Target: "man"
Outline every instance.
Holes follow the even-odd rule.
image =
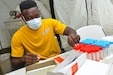
[[[77,44],[78,44],[80,39],[79,35],[76,34],[76,31],[75,31],[71,28],[54,19],[48,18],[50,19],[41,19],[40,11],[39,10],[35,2],[31,0],[26,0],[28,1],[23,1],[20,5],[21,14],[23,15],[23,18],[26,23],[26,25],[25,25],[16,32],[13,36],[11,46],[12,50],[11,53],[12,59],[12,63],[15,68],[19,68],[23,65],[25,64],[29,65],[35,63],[40,60],[46,59],[57,55],[61,53],[61,51],[58,43],[55,37],[55,34],[67,35],[68,37],[68,42],[72,47]]]

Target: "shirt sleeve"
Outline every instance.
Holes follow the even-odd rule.
[[[56,34],[61,34],[62,36],[64,32],[66,27],[68,26],[55,19],[52,19],[52,25]]]
[[[14,57],[22,57],[24,54],[24,49],[20,40],[19,39],[21,38],[17,37],[13,37],[11,43],[11,56]]]

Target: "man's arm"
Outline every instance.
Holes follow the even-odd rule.
[[[80,39],[80,38],[79,34],[78,36],[75,30],[69,27],[65,27],[67,28],[65,29],[63,34],[68,36],[68,44],[73,47],[74,46],[79,43]]]
[[[14,69],[15,70],[21,68],[25,66],[25,62],[23,57],[11,57],[11,62]]]

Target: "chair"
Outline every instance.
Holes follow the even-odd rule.
[[[77,34],[80,35],[81,40],[88,39],[86,38],[97,39],[102,39],[100,38],[105,37],[105,34],[101,26],[97,25],[88,25],[90,26],[85,26],[80,28],[77,30]]]

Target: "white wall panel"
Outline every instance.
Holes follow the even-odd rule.
[[[10,37],[7,29],[6,28],[5,23],[4,25],[4,21],[6,21],[9,17],[9,13],[10,11],[15,9],[15,7],[23,0],[0,0],[0,43],[1,41],[0,50],[2,48],[6,48],[10,46]]]

